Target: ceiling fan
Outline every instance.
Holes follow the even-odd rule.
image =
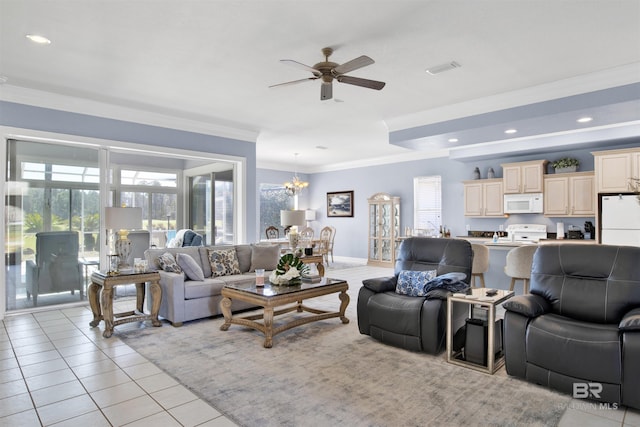
[[[334,79],[341,83],[345,83],[372,89],[380,90],[385,86],[385,82],[372,80],[349,76],[345,75],[346,73],[373,64],[374,60],[369,57],[364,55],[347,62],[343,64],[339,64],[329,61],[329,57],[333,52],[332,48],[322,48],[322,52],[325,57],[325,61],[318,63],[311,67],[294,60],[286,59],[280,60],[280,62],[310,71],[313,75],[313,77],[287,82],[270,86],[270,88],[295,84],[311,80],[322,79],[320,100],[327,100],[332,98],[332,84]]]

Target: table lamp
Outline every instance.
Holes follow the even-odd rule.
[[[289,239],[290,247],[294,253],[298,247],[299,237],[297,231],[297,226],[305,226],[305,210],[281,210],[281,225],[284,227],[291,226],[291,229],[289,233]]]
[[[305,209],[305,219],[307,223],[307,227],[310,227],[311,222],[315,221],[316,219],[316,211],[311,209],[307,209],[306,211]]]
[[[131,207],[107,207],[105,211],[105,221],[107,229],[117,230],[118,238],[114,244],[114,249],[119,258],[118,269],[124,269],[129,268],[128,259],[131,253],[132,242],[127,237],[130,229],[141,229],[142,221],[142,209]]]

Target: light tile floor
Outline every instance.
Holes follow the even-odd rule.
[[[93,318],[88,305],[6,317],[0,330],[0,426],[201,426],[222,427],[236,425],[121,341],[116,333],[109,339],[102,338],[103,324],[96,328],[90,328],[89,323]],[[135,299],[114,302],[116,312],[133,310]],[[117,331],[126,328],[153,327],[139,322],[116,326]]]
[[[108,339],[102,338],[103,324],[96,328],[89,327],[92,315],[88,305],[6,317],[0,327],[0,426],[198,426],[227,427],[235,424],[148,361],[119,339],[117,331],[127,328],[153,327],[145,323],[136,322],[117,326],[114,335]],[[573,400],[559,423],[559,427],[640,427],[640,412],[623,408],[609,410],[578,400]],[[133,310],[135,299],[115,301],[114,308],[116,312]],[[355,283],[360,277],[347,278]],[[172,327],[165,323],[162,327]]]

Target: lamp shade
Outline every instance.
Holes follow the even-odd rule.
[[[311,209],[307,209],[306,211],[305,209],[305,220],[308,221],[315,221],[316,219],[316,211]]]
[[[305,211],[301,210],[281,210],[281,225],[286,227],[287,226],[305,226]]]
[[[122,230],[139,229],[142,225],[142,208],[130,207],[107,207],[105,210],[105,219],[106,229]]]

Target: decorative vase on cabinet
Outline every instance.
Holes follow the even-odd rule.
[[[384,193],[376,193],[368,199],[369,209],[368,264],[389,267],[395,262],[396,238],[400,236],[400,198]]]

